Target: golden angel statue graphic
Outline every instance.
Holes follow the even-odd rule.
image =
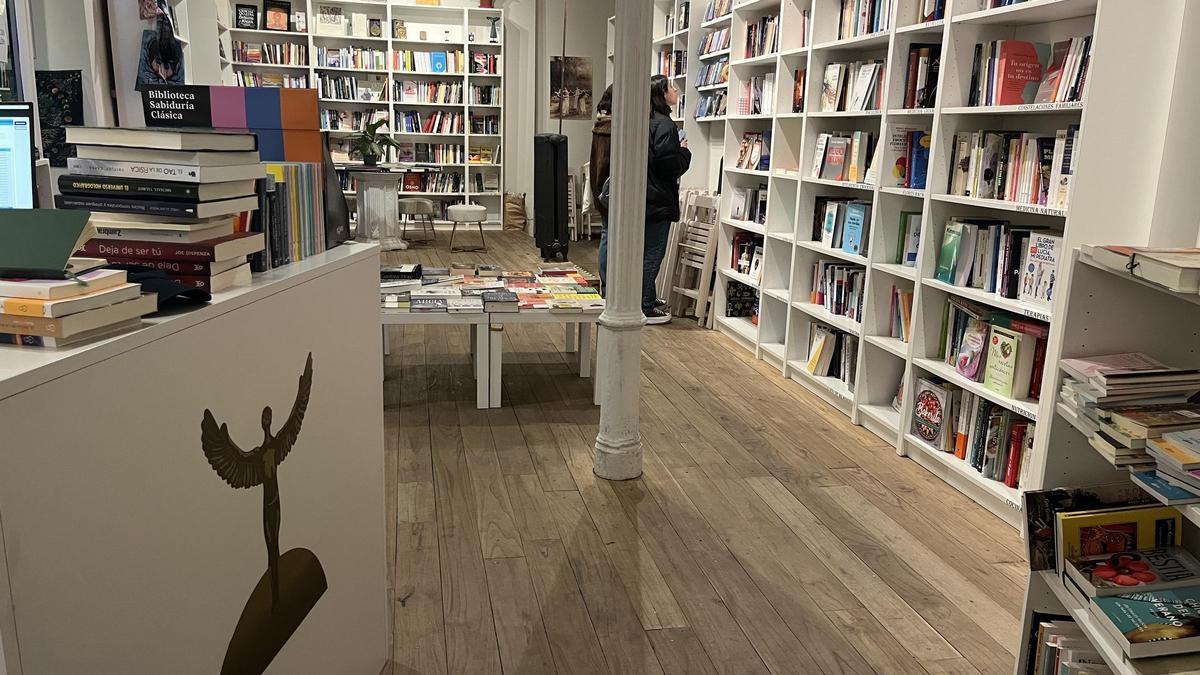
[[[206,458],[219,477],[235,489],[263,488],[263,526],[268,565],[267,573],[261,578],[246,604],[228,649],[222,674],[263,672],[327,588],[324,572],[314,553],[306,549],[293,549],[280,556],[281,508],[278,469],[295,446],[307,411],[312,390],[313,358],[309,353],[291,412],[277,432],[272,434],[273,413],[270,405],[263,408],[261,420],[263,439],[259,445],[247,451],[234,442],[226,424],[219,424],[210,409],[205,409],[201,425],[201,443]]]

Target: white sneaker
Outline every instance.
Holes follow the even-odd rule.
[[[667,312],[656,308],[644,313],[646,325],[657,325],[670,323],[672,316]]]

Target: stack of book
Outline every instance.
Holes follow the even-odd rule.
[[[1062,238],[1034,227],[1014,227],[1002,220],[953,218],[945,224],[935,272],[935,280],[955,286],[978,289],[1033,306],[1047,308],[1052,306],[1062,250]]]
[[[768,171],[770,166],[771,131],[763,132],[745,132],[739,147],[739,154],[735,164],[736,168],[747,170]]]
[[[846,39],[887,30],[890,24],[891,3],[884,0],[841,0],[838,35],[838,39]]]
[[[746,26],[746,35],[744,56],[748,59],[754,58],[778,52],[778,35],[779,17],[775,15],[762,16],[755,22],[748,22]]]
[[[940,68],[941,45],[932,43],[912,43],[909,48],[907,66],[905,77],[905,90],[903,108],[909,109],[932,108],[936,102],[938,75]]]
[[[1088,638],[1074,621],[1066,619],[1059,619],[1052,621],[1037,621],[1037,630],[1033,637],[1035,644],[1028,670],[1029,675],[1060,675],[1060,673],[1079,673],[1085,675],[1109,675],[1112,671],[1104,663],[1102,656],[1094,650]]]
[[[1200,429],[1200,405],[1188,402],[1200,389],[1200,370],[1172,368],[1142,353],[1122,353],[1066,359],[1059,361],[1064,374],[1058,407],[1063,416],[1088,438],[1090,444],[1113,465],[1148,471],[1158,469],[1158,477],[1181,487],[1196,487],[1200,481],[1190,474],[1190,434],[1159,441],[1166,434]],[[1146,488],[1152,476],[1143,476],[1140,482]],[[1149,487],[1152,493],[1162,492],[1162,486]],[[1158,447],[1149,447],[1152,440]]]
[[[706,8],[703,21],[706,22],[729,15],[732,10],[732,0],[711,0]]]
[[[771,113],[775,94],[775,73],[769,73],[764,75],[752,76],[741,83],[738,101],[739,115],[766,115]]]
[[[151,294],[141,295],[139,284],[127,283],[126,271],[120,270],[96,269],[66,280],[0,280],[0,344],[49,347],[66,347],[90,340],[107,337],[139,327],[143,316],[157,311],[156,295]]]
[[[702,42],[698,52],[701,57],[710,54],[726,50],[730,48],[731,33],[728,27],[708,33],[705,37]]]
[[[715,92],[702,95],[697,106],[695,116],[696,119],[703,119],[715,117],[720,117],[726,115],[728,96],[725,90]]]
[[[866,271],[864,267],[838,261],[820,260],[813,264],[812,290],[809,303],[822,306],[830,314],[844,316],[852,321],[862,323]]]
[[[1026,460],[1033,447],[1036,430],[1035,423],[982,397],[938,377],[918,378],[910,432],[936,451],[953,454],[957,458],[965,461],[985,478],[1003,483],[1014,489],[1025,483],[1031,465]]]
[[[251,269],[245,257],[264,250],[264,235],[250,232],[252,213],[260,207],[255,181],[264,177],[254,134],[172,129],[127,129],[68,127],[66,140],[76,146],[78,157],[67,160],[69,172],[59,178],[60,195],[56,197],[57,208],[89,210],[96,234],[82,249],[82,255],[106,259],[111,263],[140,265],[159,269],[186,285],[214,292],[239,284],[249,283]]]

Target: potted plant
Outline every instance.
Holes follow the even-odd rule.
[[[388,148],[397,148],[398,144],[385,132],[381,133],[380,130],[388,121],[385,117],[364,126],[363,130],[351,136],[351,149],[362,157],[364,165],[370,167],[377,166],[379,159],[385,155]]]

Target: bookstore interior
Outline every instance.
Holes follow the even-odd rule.
[[[0,0],[0,675],[84,673],[650,673],[1160,675],[1200,673],[1200,240],[1194,167],[1200,152],[1200,80],[1183,72],[1200,60],[1200,1],[1147,0]]]

